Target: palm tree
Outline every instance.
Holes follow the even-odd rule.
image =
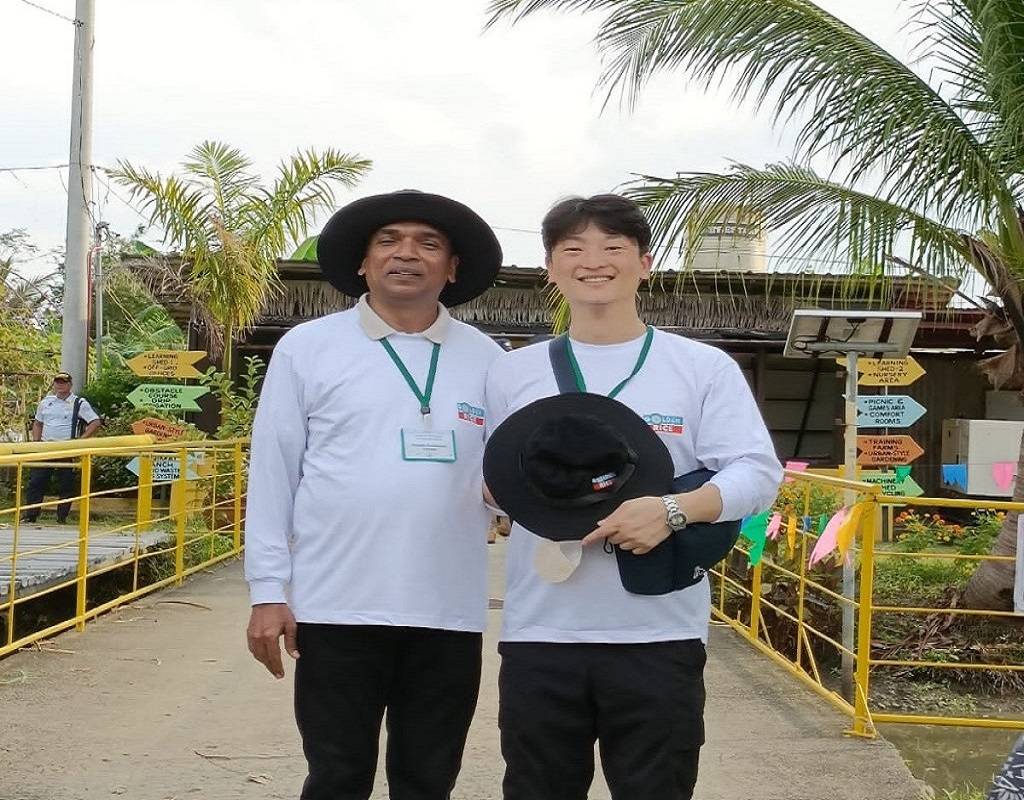
[[[975,333],[994,332],[1008,349],[983,365],[997,387],[1024,387],[1024,309],[1021,297],[1024,260],[1024,4],[1017,0],[923,0],[911,25],[935,80],[927,80],[871,40],[809,0],[492,0],[490,25],[503,18],[514,22],[543,9],[603,12],[596,43],[606,60],[601,84],[632,102],[654,74],[679,68],[703,85],[722,77],[733,83],[735,98],[769,105],[774,122],[798,129],[793,162],[757,167],[738,165],[722,174],[688,172],[666,177],[643,176],[632,183],[631,193],[648,208],[659,246],[674,248],[686,258],[703,231],[737,209],[756,209],[769,229],[779,231],[782,256],[837,254],[855,264],[889,265],[895,260],[931,276],[962,275],[973,269],[991,286],[987,319]],[[1012,600],[1013,562],[984,562],[967,586],[966,601],[976,607],[1007,608]],[[1016,553],[1016,514],[1009,514],[992,552],[1001,556]],[[1020,479],[1012,499],[1024,502],[1024,478]],[[822,175],[810,168],[810,162],[831,164]],[[1024,448],[1017,474],[1024,476]]]
[[[130,190],[132,199],[140,202],[151,223],[163,230],[165,243],[180,256],[180,265],[162,274],[164,288],[175,288],[182,297],[190,300],[196,317],[208,330],[212,357],[223,351],[224,372],[231,375],[233,339],[254,324],[269,295],[279,287],[275,261],[289,246],[304,240],[312,216],[318,211],[333,207],[335,185],[353,186],[371,167],[371,161],[334,150],[299,152],[280,163],[273,185],[266,189],[252,170],[252,162],[238,150],[222,143],[206,141],[193,149],[183,164],[183,176],[166,176],[122,161],[108,174]]]

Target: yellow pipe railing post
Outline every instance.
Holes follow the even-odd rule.
[[[218,518],[218,498],[217,487],[219,471],[219,466],[218,449],[215,444],[210,451],[213,460],[211,483],[212,481],[211,494],[209,534],[208,542],[209,546],[209,558],[213,558],[216,540],[218,536],[219,525],[217,524]]]
[[[751,601],[750,624],[749,629],[751,638],[755,639],[759,638],[762,576],[762,566],[760,561],[753,568],[752,582],[751,587]]]
[[[872,617],[874,561],[874,544],[881,520],[882,510],[876,499],[862,527],[862,543],[860,573],[860,588],[858,634],[856,652],[854,734],[872,737],[876,735],[871,720],[868,698],[871,657]]]
[[[79,513],[79,530],[76,609],[76,628],[79,632],[84,630],[87,598],[88,549],[90,526],[90,507],[91,473],[92,462],[91,455],[86,454],[81,457],[81,471]]]
[[[135,538],[135,547],[133,573],[133,591],[137,591],[138,585],[139,561],[141,554],[141,536],[148,528],[152,521],[153,467],[153,458],[151,453],[145,452],[139,454],[139,469],[137,487],[137,496]]]
[[[242,526],[241,522],[242,506],[242,443],[237,441],[234,447],[234,495],[233,534],[233,548],[236,553],[241,550],[241,536]]]
[[[10,647],[14,639],[15,615],[15,605],[17,585],[16,579],[17,569],[17,561],[20,533],[22,487],[24,471],[23,465],[19,464],[16,468],[14,519],[12,525],[11,569],[7,602],[7,646]]]
[[[174,512],[176,519],[175,577],[177,586],[183,582],[184,563],[184,552],[186,533],[187,485],[186,481],[188,464],[188,454],[186,449],[182,448],[179,452],[179,473],[176,479],[172,496],[176,495],[177,507]]]
[[[804,628],[804,613],[806,584],[807,552],[808,522],[810,518],[810,504],[811,486],[808,482],[805,487],[804,494],[804,505],[802,522],[804,529],[801,533],[800,538],[799,565],[799,580],[798,591],[796,652],[795,665],[802,670],[802,660],[803,640],[806,635]]]

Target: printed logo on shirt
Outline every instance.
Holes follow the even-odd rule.
[[[458,419],[482,427],[485,423],[485,410],[467,403],[462,402],[457,404],[458,414]]]
[[[617,473],[611,472],[592,478],[592,483],[593,491],[600,492],[611,487],[617,477]]]
[[[656,433],[662,433],[674,435],[681,435],[684,431],[684,421],[682,417],[655,413],[653,414],[648,414],[643,417],[645,421]]]

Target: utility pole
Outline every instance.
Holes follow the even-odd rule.
[[[62,369],[72,375],[76,391],[81,391],[87,377],[88,317],[88,284],[91,229],[89,207],[92,183],[92,150],[93,62],[95,0],[76,0],[75,51],[73,74],[65,268],[65,284],[63,300],[61,358]]]

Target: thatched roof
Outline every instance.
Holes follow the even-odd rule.
[[[645,291],[640,293],[641,314],[645,320],[660,327],[681,327],[706,329],[727,328],[767,331],[783,331],[787,329],[795,301],[777,297],[724,295],[715,296],[679,295]],[[550,296],[541,284],[532,288],[500,286],[490,290],[483,296],[451,310],[455,318],[477,326],[509,330],[546,328],[551,325],[552,311]],[[263,320],[295,323],[352,307],[353,301],[322,281],[310,280],[286,280],[282,291],[268,301]]]
[[[913,277],[851,280],[850,276],[814,273],[705,272],[658,272],[638,294],[642,318],[660,327],[695,331],[714,331],[725,337],[779,338],[785,334],[794,308],[805,307],[918,308],[942,316],[953,295],[955,284]],[[543,268],[503,267],[494,287],[475,300],[452,309],[454,317],[492,332],[526,334],[550,329],[553,307]],[[278,265],[283,288],[268,300],[257,328],[282,330],[306,320],[351,307],[353,302],[324,281],[316,263],[281,260]],[[139,258],[128,263],[151,287],[158,298],[180,322],[188,322],[191,310],[186,299],[168,293],[157,277],[164,271]]]

